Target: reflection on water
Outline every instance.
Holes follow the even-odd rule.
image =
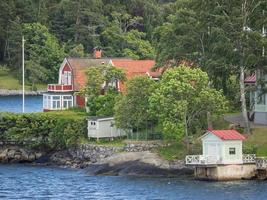
[[[0,96],[0,112],[22,112],[22,96]],[[25,96],[25,112],[41,112],[42,110],[42,96]]]
[[[202,182],[184,178],[149,178],[102,176],[88,176],[84,171],[80,170],[61,169],[57,168],[17,165],[0,165],[0,199],[63,199],[112,199],[117,200],[128,199],[126,200],[136,199],[141,200],[146,199],[151,200],[156,199],[177,200],[175,199],[192,200],[225,200],[229,199],[238,200],[262,200],[266,199],[267,194],[266,190],[267,186],[267,182],[247,181],[225,182]]]

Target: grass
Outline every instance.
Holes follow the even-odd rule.
[[[267,128],[256,128],[251,132],[253,132],[252,135],[248,137],[248,138],[244,143],[243,147],[244,151],[244,153],[255,153],[257,156],[262,157],[266,157],[267,155]]]
[[[20,90],[22,89],[22,85],[19,81],[12,73],[9,69],[0,67],[0,89],[15,90]],[[46,88],[46,84],[36,84],[37,91],[38,90],[44,90]],[[25,89],[29,91],[31,90],[31,86],[29,85],[25,85]]]
[[[123,139],[121,139],[117,138],[113,140],[104,139],[100,139],[98,142],[96,139],[91,140],[93,139],[90,140],[86,138],[86,139],[80,142],[83,144],[93,144],[106,146],[119,147],[124,147],[126,143],[125,144]]]
[[[194,140],[193,138],[192,143],[190,146],[190,152],[187,151],[186,148],[185,144],[180,142],[173,142],[166,146],[159,149],[158,150],[159,155],[165,159],[168,160],[173,160],[184,159],[186,155],[191,154],[201,154],[202,144],[201,146],[201,141],[197,139],[198,137],[199,136],[194,136]],[[264,128],[256,128],[252,130],[252,135],[248,136],[247,141],[246,139],[243,143],[243,153],[246,154],[255,154],[259,157],[267,157],[267,126],[266,128],[262,127]],[[213,128],[216,129],[229,129],[229,123],[226,121],[221,117],[216,119],[213,122]],[[243,131],[241,130],[237,130],[241,132]]]
[[[181,143],[174,143],[170,144],[168,146],[162,147],[158,150],[159,155],[165,159],[170,161],[173,160],[184,159],[187,153],[186,151],[186,147]]]
[[[76,120],[85,119],[87,117],[87,113],[82,109],[69,109],[71,110],[67,110],[53,111],[45,113],[46,114],[52,116],[58,117],[59,118],[68,119],[72,119]]]
[[[201,141],[197,138],[190,142],[190,150],[188,151],[186,147],[185,143],[181,142],[172,142],[165,144],[167,145],[158,149],[158,154],[165,159],[170,161],[175,160],[184,160],[187,154],[200,154],[202,153],[201,148]]]

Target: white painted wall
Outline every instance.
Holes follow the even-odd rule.
[[[224,150],[223,157],[224,155],[223,159],[224,163],[229,164],[242,164],[243,162],[242,155],[243,157],[242,148],[242,141],[238,140],[225,140],[223,144],[223,152]],[[236,151],[234,155],[231,155],[229,151],[230,148],[235,148],[235,152]]]
[[[223,140],[211,133],[207,133],[202,139],[203,156],[216,157],[219,162],[223,164],[241,164],[243,163],[242,154],[242,141],[238,140]],[[230,151],[230,147],[235,149],[235,154],[230,154],[229,149]]]
[[[124,136],[126,135],[126,131],[119,129],[115,126],[115,122],[113,118],[108,118],[104,119],[88,120],[88,137],[91,138],[110,138]]]

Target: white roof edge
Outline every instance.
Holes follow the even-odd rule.
[[[102,117],[104,118],[100,118],[96,119],[98,118],[94,119],[88,119],[88,121],[101,121],[114,120],[114,117]]]
[[[201,138],[201,140],[209,134],[211,134],[223,141],[221,138],[216,135],[212,133],[213,132],[208,130],[205,134],[199,137],[200,140]]]

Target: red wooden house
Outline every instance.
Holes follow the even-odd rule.
[[[109,64],[119,68],[125,70],[127,80],[136,76],[147,75],[152,78],[157,80],[160,74],[159,72],[151,72],[151,68],[154,66],[155,62],[154,60],[143,60],[121,59],[101,58],[101,50],[94,50],[94,58],[65,58],[59,70],[59,76],[57,84],[48,84],[47,92],[43,94],[43,111],[59,110],[63,110],[72,107],[84,107],[86,103],[85,98],[74,93],[85,87],[87,78],[85,71],[90,67]],[[122,82],[117,82],[119,92],[120,91],[124,91],[125,87]]]

